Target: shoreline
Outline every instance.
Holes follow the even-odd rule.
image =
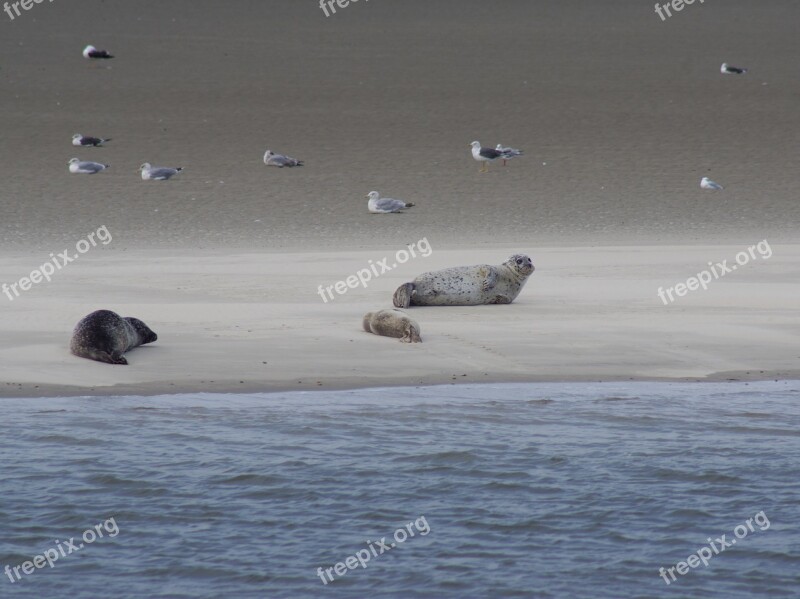
[[[17,383],[5,383],[4,388],[0,388],[0,401],[19,399],[74,399],[88,397],[103,397],[114,398],[135,396],[140,397],[175,396],[191,394],[244,395],[264,394],[275,395],[288,393],[329,391],[333,392],[412,388],[468,385],[537,384],[541,383],[554,384],[595,383],[600,384],[623,383],[685,383],[702,385],[723,383],[788,382],[800,382],[800,369],[792,371],[780,371],[755,373],[748,371],[714,373],[704,378],[692,377],[679,377],[673,378],[612,376],[601,379],[592,376],[574,377],[568,379],[526,378],[496,380],[488,377],[481,381],[471,380],[467,377],[455,377],[449,381],[423,380],[411,383],[397,379],[360,384],[346,383],[336,383],[321,385],[305,382],[292,386],[288,383],[267,383],[267,388],[260,383],[241,384],[237,386],[230,382],[196,387],[177,388],[173,383],[157,382],[140,385],[129,385],[102,389],[82,388],[77,392],[74,387],[62,385],[22,385],[11,392]]]

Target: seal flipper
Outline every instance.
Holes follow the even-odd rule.
[[[73,348],[71,352],[75,356],[101,362],[112,364],[128,365],[127,361],[121,353],[110,353],[106,351],[93,349],[87,350],[80,348]]]
[[[126,359],[121,353],[116,355],[112,354],[111,356],[112,362],[110,363],[114,364],[123,365],[128,365],[127,359]]]
[[[128,365],[126,358],[120,353],[109,353],[105,351],[93,351],[87,356],[82,356],[93,360],[111,364]]]
[[[404,335],[400,340],[401,342],[406,343],[416,343],[422,341],[420,337],[419,330],[412,323],[408,323],[405,328]]]
[[[496,270],[488,266],[488,272],[486,272],[484,281],[482,282],[481,287],[482,292],[488,292],[496,286],[498,276]]]
[[[402,285],[396,290],[393,296],[393,306],[400,308],[408,308],[411,304],[411,300],[414,289],[414,283],[409,282]]]
[[[373,312],[368,312],[363,318],[362,325],[365,331],[369,333],[373,333],[372,328],[371,330],[370,322],[373,316]]]

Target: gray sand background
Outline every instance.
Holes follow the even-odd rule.
[[[796,241],[800,212],[797,189],[800,85],[798,66],[800,4],[792,0],[716,0],[689,6],[662,23],[650,2],[630,0],[475,1],[361,0],[327,18],[313,0],[56,1],[38,4],[13,21],[0,12],[0,178],[0,245],[8,250],[61,250],[104,224],[115,234],[109,252],[129,248],[251,248],[261,250],[396,248],[426,236],[435,248],[642,243],[753,243],[765,237],[773,243]],[[481,176],[467,146],[472,139],[524,148],[526,156]],[[404,215],[370,216],[363,196],[371,189],[418,204]],[[187,168],[169,183],[142,182],[136,169],[143,162]],[[69,175],[66,163],[71,156],[111,163],[111,170],[93,177]],[[266,147],[306,160],[303,169],[267,169],[260,160]],[[69,140],[74,132],[114,138],[105,149],[73,149]],[[92,64],[80,56],[87,42],[114,52],[116,59]],[[743,78],[718,74],[723,60],[751,69]],[[723,193],[703,192],[698,186],[703,174],[727,186]]]

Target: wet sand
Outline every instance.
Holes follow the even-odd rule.
[[[315,2],[261,1],[224,4],[208,0],[119,2],[40,3],[13,21],[0,12],[0,108],[4,142],[0,147],[2,280],[11,284],[47,258],[105,224],[115,238],[63,272],[63,281],[40,286],[11,303],[1,296],[2,381],[17,394],[37,388],[160,392],[331,386],[489,380],[554,380],[608,378],[701,378],[729,371],[784,376],[798,363],[784,336],[797,338],[796,311],[783,300],[797,290],[797,271],[784,261],[795,255],[800,221],[796,161],[800,84],[790,58],[796,54],[798,5],[790,0],[694,4],[662,23],[650,4],[631,1],[591,2],[361,1],[326,18]],[[389,306],[393,285],[433,266],[497,262],[516,250],[530,253],[538,270],[522,297],[512,306],[426,312],[419,317],[427,343],[412,348],[358,332],[362,312]],[[578,304],[588,311],[593,291],[626,280],[640,291],[621,285],[610,313],[624,320],[629,305],[652,301],[655,283],[668,285],[691,276],[723,246],[733,252],[762,239],[783,250],[763,265],[758,294],[734,281],[703,293],[702,308],[650,306],[637,327],[620,326],[598,304],[579,330],[595,339],[584,355],[568,342]],[[64,353],[69,330],[80,317],[99,307],[141,314],[166,330],[158,344],[130,354],[148,365],[125,370],[79,360]],[[406,265],[356,302],[321,303],[315,286],[356,263],[385,256],[425,236],[436,250],[434,257]],[[523,148],[526,155],[480,175],[467,146],[472,139]],[[716,325],[664,353],[642,326],[664,317],[663,330],[688,332],[704,318]],[[372,189],[417,204],[404,215],[370,215],[363,195]],[[144,162],[187,169],[169,183],[143,182],[136,169]],[[71,156],[111,163],[111,170],[92,177],[69,175],[66,163]],[[267,169],[260,160],[267,147],[306,160],[302,169]],[[659,277],[644,263],[630,273],[624,262],[638,254],[673,266]],[[71,147],[74,132],[113,138],[104,149]],[[114,60],[90,64],[79,54],[87,42],[112,51]],[[552,330],[548,341],[514,333],[517,319]],[[547,254],[580,257],[552,280]],[[405,362],[402,376],[379,370],[385,356]],[[719,75],[722,61],[750,68],[744,77]],[[700,190],[702,175],[725,185],[723,193]],[[583,284],[569,292],[556,288],[575,277]],[[754,334],[762,348],[755,355],[746,345]],[[755,311],[765,317],[743,330]],[[201,309],[213,297],[213,318]],[[301,320],[301,332],[280,329]],[[307,354],[321,366],[307,370]],[[477,347],[468,360],[465,342]]]

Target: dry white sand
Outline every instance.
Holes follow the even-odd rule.
[[[409,313],[421,324],[423,344],[408,344],[363,332],[360,319],[366,312],[390,306],[394,288],[425,270],[472,262],[473,251],[434,251],[428,258],[419,257],[373,281],[325,303],[317,293],[317,285],[329,285],[389,255],[372,252],[247,253],[138,251],[118,254],[96,249],[13,301],[1,296],[0,326],[5,338],[0,354],[4,384],[1,395],[168,393],[182,391],[250,391],[444,383],[552,380],[798,378],[800,314],[797,309],[800,245],[779,245],[769,259],[759,258],[666,307],[656,294],[659,286],[670,287],[706,268],[709,261],[732,261],[741,246],[548,248],[531,251],[537,268],[517,301],[507,306],[409,308]],[[71,356],[66,349],[73,325],[88,312],[102,307],[142,319],[160,336],[156,343],[130,351],[128,366],[113,366]],[[6,280],[16,277],[25,258],[13,256],[0,259],[0,275]],[[501,262],[511,251],[505,247],[487,253]]]

